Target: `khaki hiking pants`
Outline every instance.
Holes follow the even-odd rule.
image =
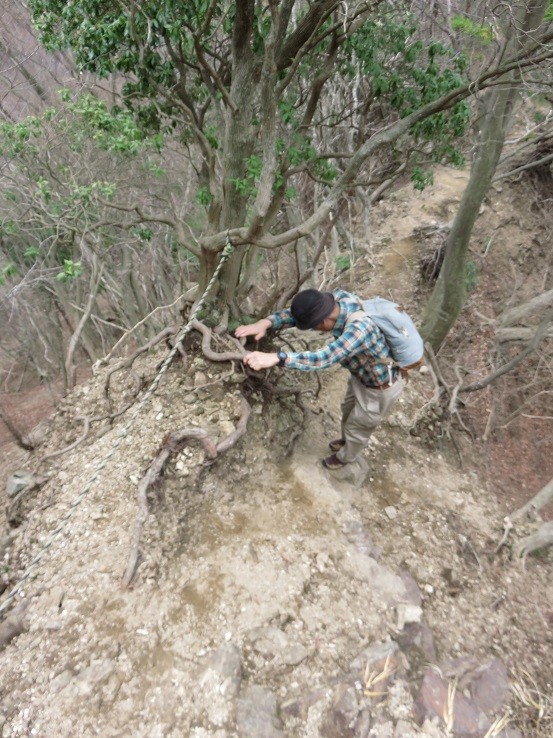
[[[356,377],[350,376],[345,396],[341,405],[342,413],[342,437],[347,442],[336,454],[339,460],[345,463],[353,462],[367,445],[371,435],[384,419],[400,396],[404,388],[404,381],[401,374],[392,386],[382,390],[365,387]]]

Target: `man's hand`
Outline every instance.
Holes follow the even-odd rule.
[[[235,331],[235,337],[241,338],[249,336],[253,336],[256,341],[261,340],[266,334],[267,330],[272,327],[272,323],[269,319],[265,318],[252,324],[239,326]]]
[[[246,354],[243,359],[243,362],[248,366],[255,371],[270,368],[278,364],[278,353],[269,353],[256,351]]]

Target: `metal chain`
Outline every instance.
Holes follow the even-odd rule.
[[[56,538],[63,529],[93,485],[101,476],[102,471],[113,457],[139,414],[154,393],[176,354],[183,339],[192,328],[192,324],[216,281],[224,264],[228,259],[234,249],[227,230],[226,244],[218,264],[203,294],[189,318],[187,323],[178,334],[173,347],[143,397],[135,408],[133,413],[126,425],[121,429],[118,436],[115,440],[110,451],[99,464],[80,494],[73,500],[69,508],[42,548],[27,567],[18,583],[14,586],[0,606],[0,613],[6,610],[23,585],[29,578]]]

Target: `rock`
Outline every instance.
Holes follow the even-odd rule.
[[[433,635],[431,630],[425,622],[406,624],[404,628],[400,633],[396,635],[396,639],[400,647],[406,654],[413,668],[416,661],[435,663],[437,658]],[[417,651],[419,655],[417,659]]]
[[[363,709],[360,713],[357,720],[354,733],[354,738],[368,738],[370,734],[371,721],[371,717],[369,709]]]
[[[27,630],[23,620],[12,616],[0,623],[0,652],[15,638]]]
[[[385,507],[385,512],[388,518],[391,520],[395,519],[397,517],[398,513],[397,509],[393,506],[389,506]]]
[[[10,548],[15,538],[15,534],[8,534],[0,536],[0,559],[3,559],[6,554]]]
[[[233,699],[238,695],[242,678],[241,654],[239,649],[229,642],[210,655],[205,666],[198,676],[195,691],[198,705],[213,725],[222,727],[233,719],[234,711]]]
[[[420,623],[422,616],[422,609],[420,606],[406,603],[400,603],[397,607],[398,624],[397,625],[398,630],[403,630],[406,624],[416,623]]]
[[[208,380],[207,375],[203,372],[199,371],[195,373],[194,380],[194,386],[197,387],[202,387],[206,385]]]
[[[250,630],[247,637],[252,641],[253,648],[266,658],[271,659],[275,657],[280,651],[289,645],[289,640],[285,633],[280,629],[273,627],[261,627]]]
[[[28,630],[28,625],[26,619],[26,615],[29,601],[25,600],[14,608],[8,617],[0,623],[0,652],[15,638]]]
[[[399,649],[398,644],[394,641],[389,641],[383,643],[375,644],[363,650],[349,665],[350,672],[355,675],[364,675],[366,671],[378,671],[383,669],[387,659],[389,659],[389,665],[396,663]]]
[[[322,733],[325,738],[355,738],[355,729],[360,709],[355,688],[351,685],[345,683],[337,685],[334,689],[330,711],[325,720],[322,727]]]
[[[277,716],[277,701],[275,695],[269,690],[261,686],[251,685],[244,692],[237,701],[236,712],[236,727],[239,738],[285,738],[280,722]]]
[[[451,701],[451,684],[447,682],[434,670],[429,668],[425,671],[422,684],[416,699],[416,708],[421,725],[427,719],[438,718],[447,720],[451,716],[453,734],[458,738],[480,738],[490,728],[490,722],[485,714],[470,700],[465,697],[462,692],[457,690],[454,695],[453,701]]]
[[[307,649],[302,644],[292,644],[280,654],[280,659],[283,664],[291,666],[294,666],[300,663],[306,659],[308,655]]]
[[[418,584],[408,571],[404,569],[399,569],[398,574],[405,585],[406,593],[405,601],[411,604],[420,606],[422,603],[422,595]]]
[[[71,681],[73,677],[71,670],[66,669],[52,679],[49,686],[50,694],[55,694],[63,690]]]
[[[373,558],[358,552],[354,552],[342,559],[341,564],[345,571],[356,579],[368,583],[376,598],[380,598],[385,605],[395,605],[398,600],[404,599],[405,592],[405,588],[401,579],[395,574],[385,567],[380,564]]]
[[[6,485],[6,492],[9,498],[14,497],[22,491],[28,488],[30,489],[38,484],[37,478],[31,473],[24,470],[18,470],[9,476]]]
[[[509,694],[510,685],[507,670],[501,659],[495,658],[478,669],[475,677],[471,680],[469,688],[472,699],[477,706],[486,713],[490,715],[497,712],[506,704]]]
[[[260,627],[254,629],[248,633],[248,637],[252,641],[253,647],[256,651],[268,659],[273,659],[278,663],[293,666],[297,665],[308,656],[308,651],[303,645],[296,643],[292,643],[286,634],[280,629],[273,627]]]
[[[281,713],[286,716],[297,718],[306,721],[308,714],[310,708],[317,703],[327,699],[328,688],[324,687],[284,702],[281,706]]]

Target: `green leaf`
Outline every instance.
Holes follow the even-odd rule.
[[[7,263],[3,268],[1,273],[3,277],[8,278],[9,278],[16,275],[17,273],[17,269],[16,265],[12,263]]]
[[[75,262],[69,259],[65,259],[63,263],[63,271],[56,275],[56,280],[65,283],[71,282],[83,274],[83,270],[80,262]]]

